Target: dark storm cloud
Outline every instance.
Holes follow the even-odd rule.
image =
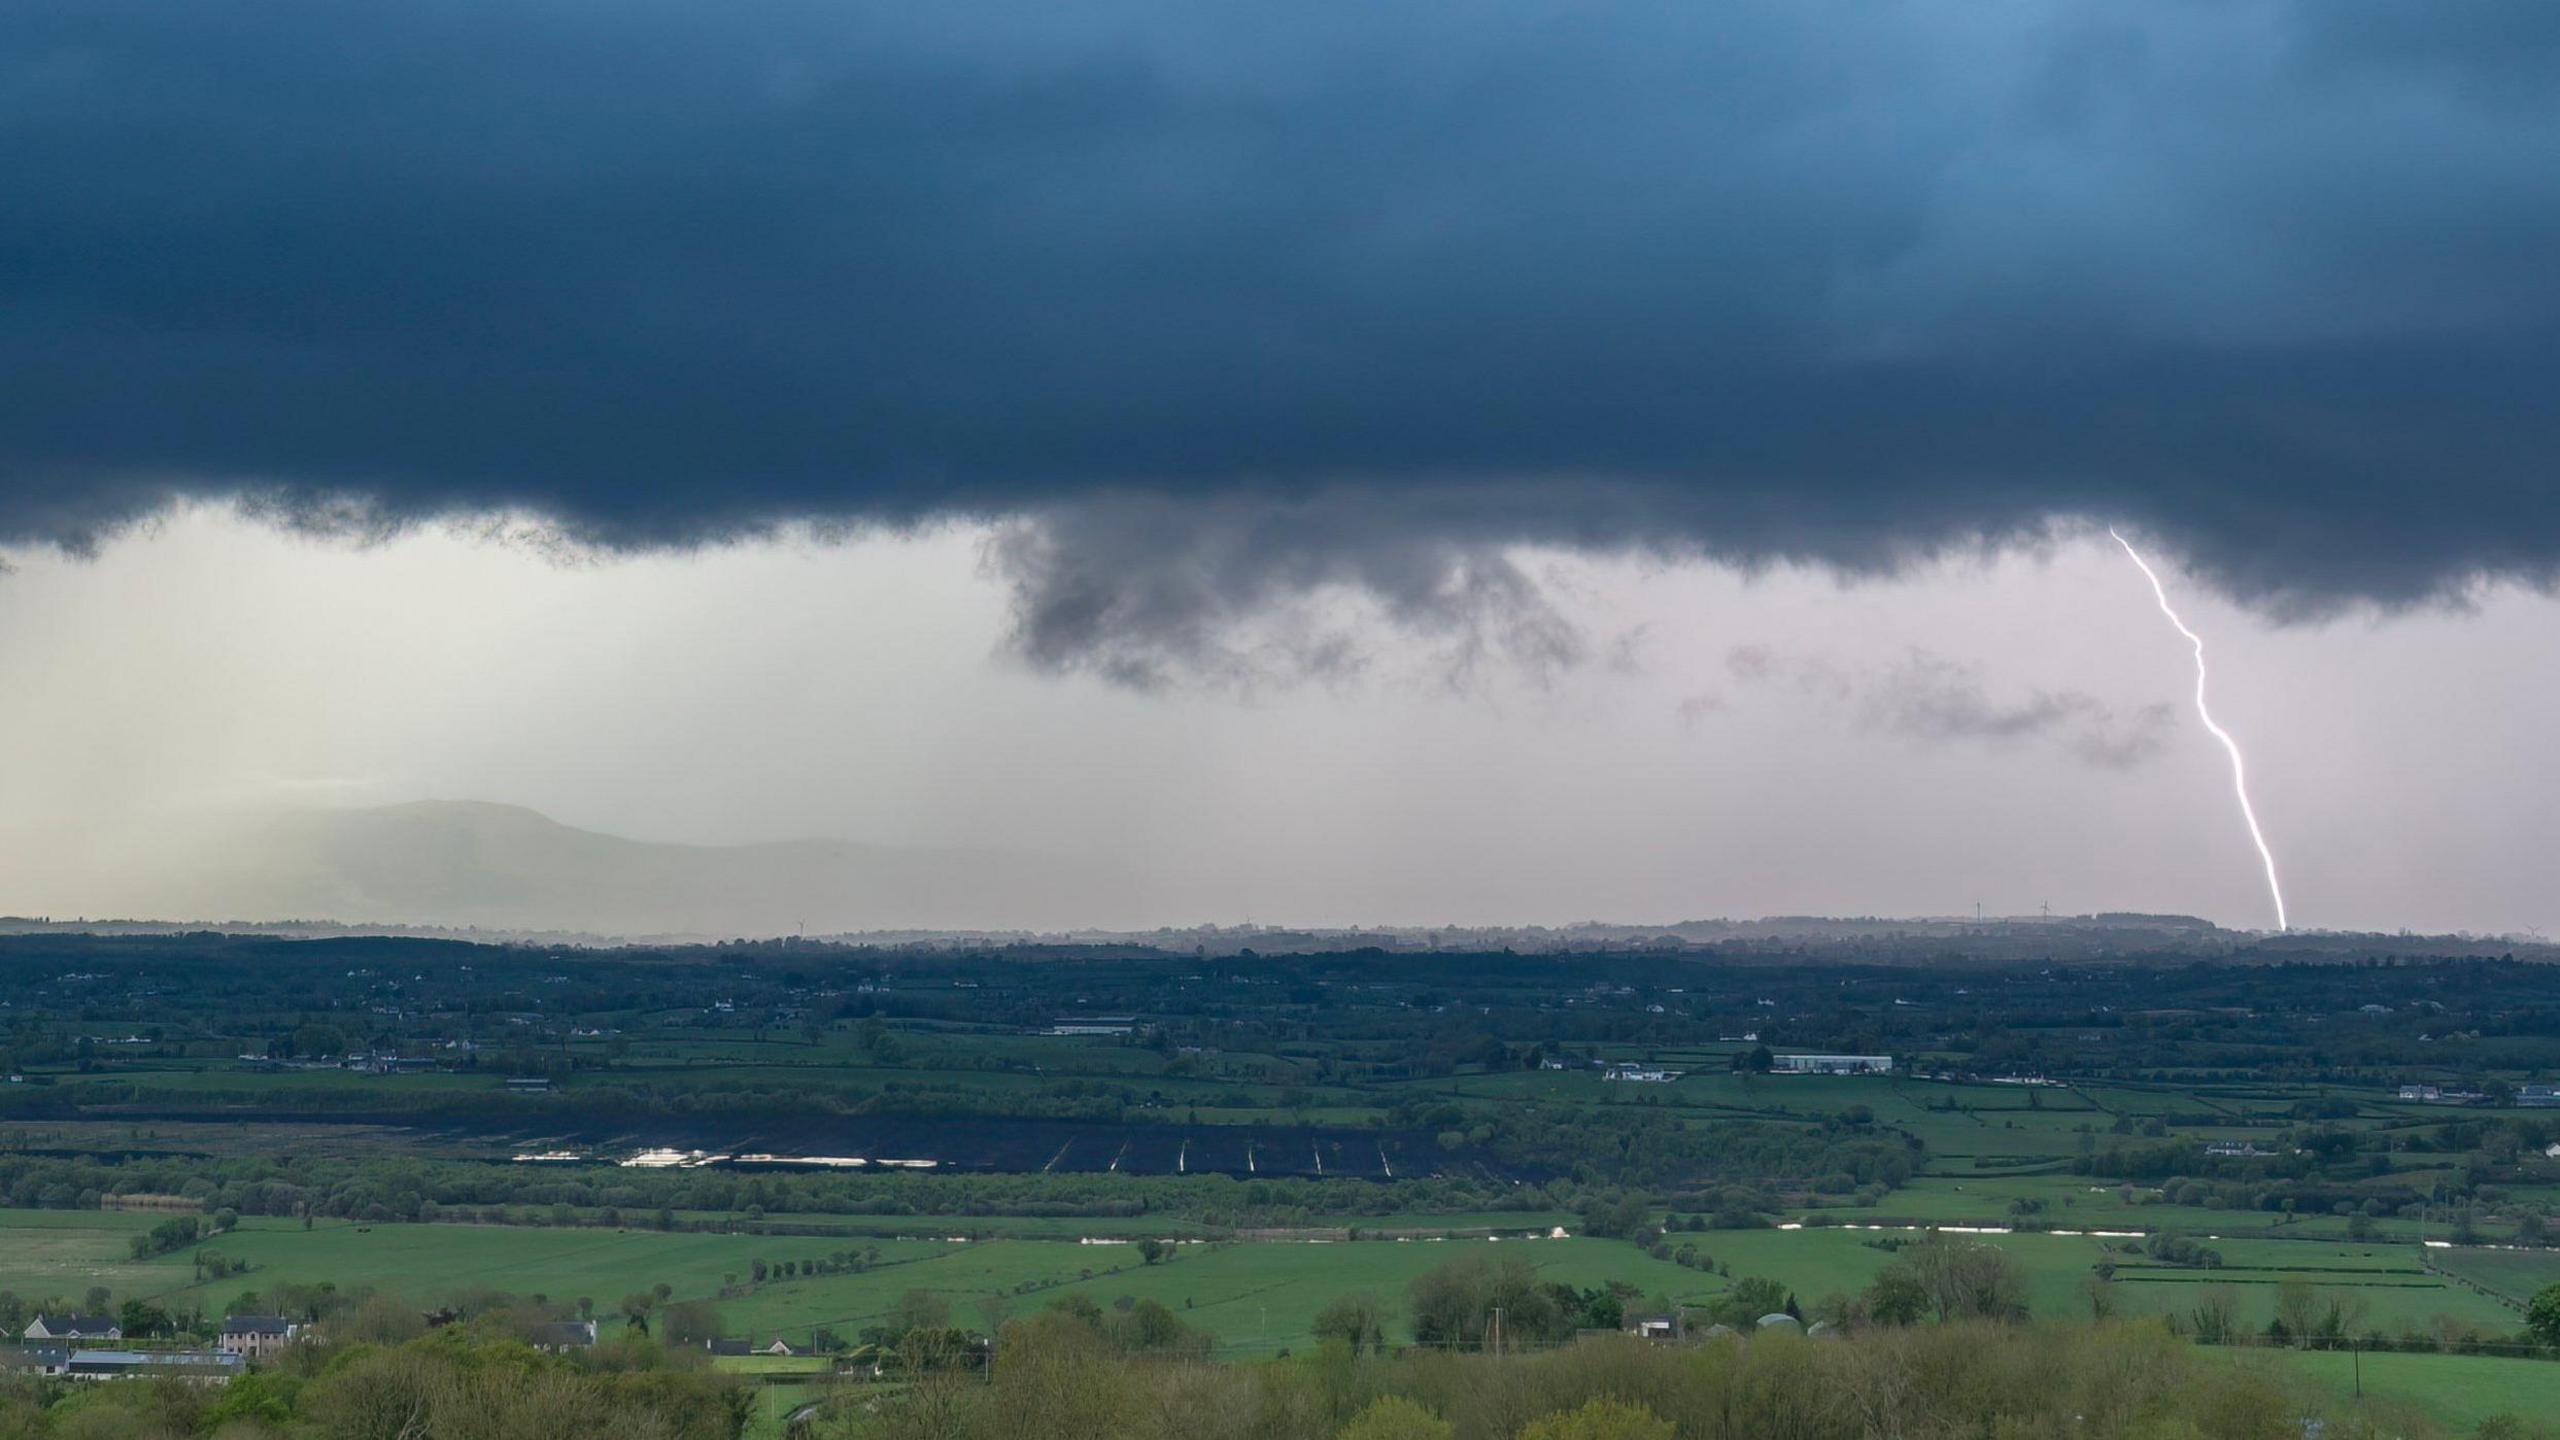
[[[989,543],[988,560],[1015,591],[1013,642],[1020,653],[1044,668],[1088,670],[1120,684],[1149,688],[1174,677],[1251,682],[1336,677],[1360,668],[1367,656],[1356,635],[1290,602],[1331,589],[1365,595],[1398,627],[1434,641],[1449,681],[1462,686],[1487,661],[1540,676],[1585,660],[1591,644],[1491,537],[1499,533],[1454,523],[1422,494],[1399,491],[1286,505],[1204,499],[1177,503],[1104,495],[1001,527]]]
[[[1922,741],[2049,742],[2084,763],[2104,769],[2131,769],[2158,754],[2175,722],[2174,709],[2166,704],[2146,705],[2125,713],[2086,692],[2034,690],[2018,700],[1995,700],[1976,668],[1918,649],[1888,667],[1847,667],[1821,656],[1780,654],[1762,646],[1744,646],[1728,653],[1726,669],[1736,684],[1751,686],[1778,683],[1845,712],[1860,730]],[[1695,721],[1695,715],[1683,704],[1683,719]]]
[[[1132,676],[1196,657],[1218,617],[1311,582],[1368,586],[1405,617],[1536,656],[1572,647],[1487,549],[1520,540],[1880,568],[1935,547],[2033,538],[2056,516],[2099,515],[2161,536],[2232,592],[2277,609],[2425,598],[2485,574],[2548,582],[2559,546],[2560,26],[2546,0],[2442,7],[2376,3],[1428,5],[671,3],[19,0],[0,23],[0,538],[80,542],[186,494],[253,495],[280,515],[341,528],[521,509],[605,544],[691,543],[791,521],[877,523],[959,512],[1029,525],[998,545],[1033,656]]]

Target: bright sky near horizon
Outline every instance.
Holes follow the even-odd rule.
[[[65,829],[145,835],[213,806],[369,806],[429,797],[519,803],[570,824],[649,840],[724,843],[814,836],[1083,856],[1139,875],[1137,912],[1057,916],[1058,924],[1547,922],[1781,913],[2181,910],[2244,926],[2272,919],[2219,752],[2189,710],[2189,654],[2103,533],[2033,555],[1947,563],[1889,582],[1515,551],[1585,658],[1543,670],[1384,622],[1339,594],[1258,623],[1271,633],[1356,635],[1356,656],[1313,678],[1183,677],[1150,691],[1031,668],[1010,645],[1008,595],[986,572],[980,526],[583,559],[432,527],[359,548],[196,507],[79,560],[38,548],[11,552],[0,607],[0,751],[23,759],[0,770],[0,911],[114,910],[120,877],[44,864]],[[2518,930],[2550,921],[2550,856],[2560,851],[2560,760],[2542,732],[2560,688],[2553,599],[2505,589],[2463,610],[2279,626],[2168,572],[2213,656],[2216,715],[2240,737],[2299,925],[2334,928]]]

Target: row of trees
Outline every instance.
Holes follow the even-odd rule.
[[[1516,1253],[1470,1255],[1437,1267],[1414,1279],[1407,1296],[1410,1340],[1417,1347],[1469,1351],[1550,1346],[1592,1331],[1617,1331],[1633,1313],[1667,1314],[1679,1308],[1659,1297],[1644,1301],[1633,1287],[1617,1283],[1585,1290],[1539,1279],[1532,1263]],[[1993,1245],[1935,1236],[1903,1247],[1862,1295],[1825,1297],[1813,1316],[1838,1330],[1972,1320],[2009,1322],[2027,1317],[2024,1276],[2009,1253]],[[1766,1276],[1735,1278],[1706,1305],[1685,1314],[1689,1322],[1747,1332],[1774,1314],[1802,1323],[1808,1314],[1788,1285]],[[1365,1292],[1341,1296],[1318,1313],[1312,1328],[1319,1341],[1341,1344],[1353,1353],[1380,1353],[1391,1347],[1391,1316],[1380,1298]]]
[[[572,1168],[451,1160],[385,1159],[303,1154],[103,1159],[0,1153],[0,1204],[16,1208],[96,1209],[118,1194],[181,1195],[202,1205],[204,1214],[343,1217],[367,1221],[595,1219],[610,1210],[614,1224],[729,1224],[679,1219],[682,1210],[777,1219],[797,1214],[1128,1218],[1155,1214],[1215,1225],[1283,1226],[1426,1213],[1547,1210],[1578,1205],[1585,1188],[1570,1181],[1535,1186],[1449,1176],[1349,1184],[1315,1179],[1242,1179],[1220,1175],[1134,1176],[1119,1174],[739,1174],[705,1170],[639,1171],[604,1165]]]
[[[155,1224],[149,1231],[132,1236],[130,1243],[131,1258],[140,1261],[196,1244],[200,1239],[226,1232],[236,1227],[239,1217],[235,1210],[223,1208],[208,1216],[183,1214]]]
[[[813,1428],[815,1440],[1663,1440],[2034,1440],[2294,1440],[2313,1432],[2332,1440],[2432,1440],[2441,1433],[2421,1419],[2371,1401],[2347,1414],[2272,1366],[2205,1357],[2157,1323],[2022,1327],[1976,1321],[1867,1331],[1835,1342],[1779,1334],[1670,1347],[1612,1335],[1533,1352],[1479,1353],[1420,1347],[1384,1357],[1330,1342],[1317,1353],[1273,1364],[1217,1366],[1120,1353],[1082,1327],[1039,1316],[1004,1328],[988,1376],[926,1376],[897,1393],[835,1408]]]
[[[15,1440],[286,1440],[737,1440],[751,1412],[752,1398],[737,1382],[709,1370],[706,1357],[641,1341],[616,1341],[577,1357],[543,1355],[516,1341],[500,1323],[451,1325],[406,1341],[292,1347],[278,1363],[215,1386],[139,1381],[80,1383],[26,1379],[0,1381],[0,1434]]]

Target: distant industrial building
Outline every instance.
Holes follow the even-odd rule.
[[[152,1351],[85,1349],[73,1351],[61,1374],[70,1380],[91,1381],[133,1378],[162,1378],[214,1384],[224,1383],[244,1369],[243,1356],[219,1351]]]
[[[1602,1075],[1603,1081],[1621,1081],[1645,1083],[1668,1083],[1677,1080],[1683,1072],[1646,1064],[1630,1063],[1620,1063],[1607,1066]]]
[[[1133,1033],[1135,1026],[1135,1016],[1094,1016],[1060,1018],[1045,1033],[1054,1036],[1127,1036]]]
[[[2519,1086],[2515,1102],[2520,1106],[2543,1107],[2560,1107],[2560,1085],[2544,1083],[2532,1083]]]
[[[1803,1054],[1784,1054],[1771,1057],[1772,1073],[1842,1075],[1891,1073],[1895,1063],[1889,1055]]]

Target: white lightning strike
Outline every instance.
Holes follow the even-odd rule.
[[[2204,726],[2219,741],[2229,756],[2235,795],[2250,834],[2261,857],[2279,931],[2289,930],[2286,908],[2279,882],[2275,859],[2261,828],[2248,792],[2242,752],[2236,740],[2213,719],[2206,701],[2206,668],[2203,639],[2185,624],[2172,606],[2159,576],[2135,548],[2111,526],[2108,531],[2149,582],[2161,611],[2193,648],[2196,675],[2195,707]]]

